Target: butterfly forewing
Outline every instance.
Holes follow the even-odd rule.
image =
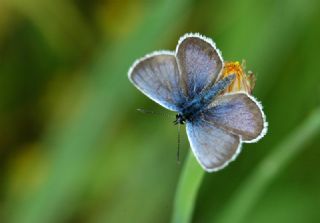
[[[258,102],[251,96],[250,96],[245,93],[234,93],[220,96],[216,98],[210,108],[203,113],[204,119],[209,122],[213,123],[220,128],[237,135],[240,135],[242,140],[246,142],[254,141],[260,138],[264,135],[266,127],[266,123],[264,119],[264,115]]]
[[[184,90],[186,94],[189,98],[193,98],[199,94],[202,91],[213,84],[216,80],[223,67],[223,61],[221,55],[215,47],[213,42],[209,39],[203,37],[199,35],[191,35],[193,36],[186,35],[180,39],[179,43],[177,47],[176,53],[178,65],[180,70],[183,83]]]
[[[165,52],[154,53],[143,58],[135,63],[130,70],[128,76],[132,83],[141,91],[150,98],[166,108],[170,110],[176,111],[180,111],[180,106],[184,101],[184,97],[181,88],[180,83],[179,72],[177,64],[176,59],[173,52],[169,52],[165,51]]]
[[[191,122],[187,123],[187,134],[190,142],[191,148],[198,161],[205,170],[210,172],[219,170],[225,166],[236,157],[240,150],[240,137],[217,127],[213,124],[199,117],[198,119]]]

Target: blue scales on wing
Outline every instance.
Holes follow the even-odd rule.
[[[182,86],[185,93],[190,100],[197,96],[204,91],[211,87],[217,79],[223,67],[223,61],[221,55],[215,47],[212,41],[201,36],[188,36],[188,35],[181,38],[177,47],[176,54],[178,64],[181,74],[182,82]]]
[[[186,126],[187,130],[187,134],[191,145],[191,148],[194,154],[198,161],[205,170],[210,172],[219,170],[220,169],[227,165],[230,161],[234,159],[240,150],[240,137],[217,127],[212,123],[211,123],[199,117],[192,122],[188,122]]]
[[[262,111],[259,103],[251,96],[250,96],[245,93],[232,93],[234,94],[229,94],[218,96],[210,106],[203,114],[203,118],[207,121],[215,124],[216,126],[234,134],[241,136],[242,141],[247,142],[252,142],[260,138],[264,134],[266,127],[266,123],[264,119],[264,115]]]
[[[215,171],[221,169],[234,159],[240,151],[241,142],[254,142],[264,135],[266,128],[266,123],[260,105],[253,97],[248,95],[245,93],[235,93],[233,94],[227,94],[218,96],[211,105],[192,121],[187,123],[187,133],[193,151],[200,164],[208,171]]]
[[[132,67],[129,72],[129,78],[134,85],[141,91],[150,98],[166,108],[173,111],[180,111],[181,104],[185,103],[185,97],[181,89],[180,81],[179,72],[175,56],[173,52],[164,51],[162,52],[157,52],[147,56],[137,61]]]

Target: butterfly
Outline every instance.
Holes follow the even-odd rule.
[[[267,124],[261,104],[247,91],[239,89],[231,92],[226,90],[237,80],[237,74],[231,70],[226,74],[223,70],[225,64],[220,51],[216,48],[214,43],[211,39],[198,34],[189,33],[181,37],[174,52],[170,51],[157,51],[147,55],[140,59],[136,60],[129,70],[128,77],[134,86],[151,99],[166,108],[177,113],[175,124],[186,124],[186,129],[191,148],[197,160],[205,171],[210,172],[220,170],[235,159],[240,152],[242,143],[250,143],[258,141],[266,134]]]

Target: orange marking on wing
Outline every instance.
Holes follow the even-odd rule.
[[[237,61],[233,62],[225,62],[223,71],[221,77],[220,75],[220,79],[224,78],[232,74],[236,74],[236,77],[232,83],[228,86],[228,88],[223,91],[222,94],[227,93],[240,91],[244,91],[250,94],[251,94],[252,91],[254,86],[255,80],[255,78],[252,72],[251,72],[247,75],[244,70],[244,62],[242,65]]]

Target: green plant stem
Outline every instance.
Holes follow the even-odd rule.
[[[317,134],[319,134],[320,128],[320,108],[318,108],[304,121],[302,125],[295,130],[275,148],[273,152],[262,161],[255,170],[242,185],[231,200],[231,201],[224,209],[222,213],[215,222],[224,223],[238,223],[243,222],[265,190],[288,163],[305,148],[305,143],[311,139]]]
[[[205,172],[204,172],[195,159],[195,158],[191,152],[189,152],[182,174],[179,180],[174,203],[174,209],[172,219],[172,223],[187,223],[191,221],[196,198],[202,180]]]

